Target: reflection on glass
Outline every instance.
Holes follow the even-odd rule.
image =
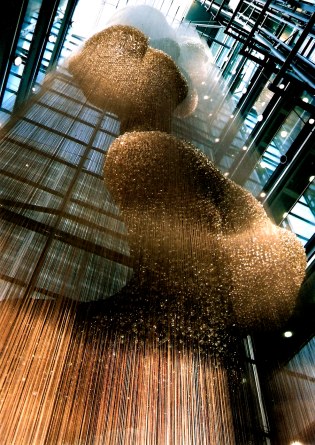
[[[210,49],[211,49],[211,51],[215,60],[218,58],[222,49],[222,45],[220,43],[216,43],[222,41],[223,41],[225,37],[224,30],[223,28],[220,28],[216,36],[216,41],[213,41],[213,42]]]
[[[226,156],[224,156],[220,162],[219,167],[224,171],[229,169],[233,163],[236,156],[240,153],[242,153],[247,150],[248,146],[246,142],[254,128],[259,121],[267,105],[273,97],[273,93],[268,89],[268,86],[265,86],[255,103],[247,114],[243,121],[240,125],[236,135],[230,145]],[[251,77],[254,71],[248,74]],[[272,75],[271,80],[273,79],[274,75]],[[252,187],[248,189],[252,191]],[[253,182],[250,179],[249,183]]]
[[[255,168],[245,186],[248,189],[257,196],[261,191],[278,166],[287,162],[286,153],[310,117],[309,113],[305,111],[297,105],[291,112],[272,139],[261,157],[258,161]]]
[[[315,232],[315,189],[314,178],[309,184],[309,185],[289,212],[284,219],[282,225],[287,228],[291,229],[297,236],[301,241],[303,245],[306,245]]]
[[[57,38],[64,16],[64,10],[66,7],[68,0],[64,1],[65,0],[60,0],[57,12],[54,18],[53,24],[49,35],[41,62],[39,70],[34,84],[41,84],[43,83],[46,72],[50,65],[50,62]]]
[[[6,88],[6,92],[4,95],[1,107],[6,110],[12,112],[16,98],[16,96],[24,69],[25,65],[25,61],[33,38],[34,32],[38,17],[40,6],[41,8],[41,1],[31,0],[28,4],[23,23],[16,50],[16,57],[12,62]],[[15,61],[18,56],[22,59],[20,64],[16,65]]]
[[[228,72],[224,72],[223,75],[227,81],[230,81],[232,78],[234,81],[234,78],[237,74],[237,68],[240,62],[242,57],[241,55],[237,55],[234,59],[232,63],[229,60],[229,68]]]
[[[289,440],[280,442],[290,445],[307,445],[315,442],[311,439],[314,437],[312,425],[314,425],[314,402],[313,398],[314,390],[315,338],[312,338],[289,362],[285,364],[274,373],[268,384],[273,396],[273,408],[278,430],[278,437],[282,439],[290,434]],[[287,414],[290,409],[290,415]]]
[[[238,85],[233,94],[233,97],[239,100],[243,95],[247,93],[247,88],[255,71],[257,67],[257,64],[252,61],[248,59],[245,64],[239,77],[239,81]]]
[[[29,0],[20,35],[17,43],[16,54],[12,62],[4,96],[0,107],[7,112],[11,113],[13,110],[28,56],[31,45],[33,40],[35,28],[37,23],[42,2],[42,0]],[[64,16],[64,12],[69,0],[60,0],[59,5],[47,42],[36,79],[33,91],[37,91],[38,87],[43,83],[45,75],[50,63],[51,58],[57,39]],[[61,53],[60,61],[67,57],[82,40],[79,36],[72,36],[70,28]],[[4,123],[8,118],[1,118]]]

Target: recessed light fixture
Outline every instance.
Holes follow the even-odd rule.
[[[303,102],[308,103],[309,101],[310,100],[306,97],[303,97],[302,100]]]
[[[283,335],[285,338],[289,338],[293,336],[293,332],[291,331],[285,331],[283,334]]]
[[[312,124],[310,125],[314,124],[315,120],[314,118],[310,118],[308,122],[310,123],[308,124]]]
[[[14,60],[14,65],[16,66],[20,66],[22,63],[22,58],[19,56],[17,56]]]
[[[248,148],[245,144],[242,148],[242,150],[246,151]]]
[[[260,123],[263,119],[264,118],[262,114],[260,114],[257,118],[257,119]]]
[[[215,142],[218,143],[220,140],[220,138],[215,138]]]
[[[265,192],[261,192],[260,195],[260,197],[264,198],[266,195],[266,193]]]
[[[280,132],[281,137],[285,138],[287,136],[288,132],[284,130],[282,132],[281,130],[281,134]]]

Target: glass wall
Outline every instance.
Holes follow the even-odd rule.
[[[284,122],[277,131],[261,156],[258,160],[254,169],[245,185],[255,196],[259,196],[264,187],[280,164],[287,164],[287,152],[303,128],[310,118],[310,114],[297,105],[290,113]]]
[[[19,94],[26,95],[31,94],[37,91],[44,80],[47,71],[55,62],[52,58],[62,27],[66,9],[71,0],[60,0],[53,17],[49,17],[50,11],[48,11],[46,5],[42,5],[43,0],[29,0],[15,51],[11,58],[12,62],[1,105],[0,112],[0,119],[3,123],[7,121],[16,104]],[[62,49],[59,59],[59,63],[83,40],[78,36],[73,37],[69,31],[65,42],[61,41]],[[32,68],[27,60],[38,51],[39,62],[37,59],[38,66],[35,72],[35,77],[32,74],[30,84],[26,88],[21,86],[22,77],[28,77]],[[43,29],[38,21],[41,14],[41,21],[44,15],[47,22]],[[46,27],[48,27],[48,35]]]
[[[293,231],[305,246],[315,233],[315,187],[314,176],[309,178],[309,184],[303,193],[289,211],[283,215],[282,225],[287,228]]]
[[[18,90],[24,70],[25,64],[33,37],[38,18],[42,0],[30,0],[28,4],[16,50],[16,53],[13,59],[8,80],[1,107],[8,112],[12,112],[13,110]]]

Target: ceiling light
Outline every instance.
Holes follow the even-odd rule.
[[[284,130],[282,132],[281,130],[281,134],[280,132],[281,137],[285,138],[287,136],[288,132]]]
[[[284,89],[285,87],[285,86],[282,82],[279,86],[280,89]]]
[[[310,100],[306,97],[303,97],[302,100],[303,102],[308,103],[309,101]]]
[[[310,118],[308,122],[310,123],[308,124],[312,124],[310,125],[314,124],[315,120],[314,118]]]
[[[17,56],[14,60],[14,65],[16,66],[20,66],[22,63],[22,58],[19,56]]]
[[[283,334],[283,335],[285,338],[289,338],[293,336],[293,332],[291,331],[285,331]]]
[[[209,97],[210,96],[206,95],[204,97],[205,100],[209,99]]]
[[[215,141],[217,144],[220,140],[220,138],[216,138]]]
[[[248,148],[245,144],[242,148],[242,150],[246,151]]]
[[[260,123],[263,119],[264,118],[262,114],[260,114],[257,118],[257,119]]]
[[[309,177],[309,182],[312,182],[315,178],[315,176],[313,175]]]
[[[265,192],[261,192],[260,195],[260,197],[264,198],[266,195],[266,193]]]

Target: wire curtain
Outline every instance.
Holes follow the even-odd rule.
[[[2,132],[1,151],[1,304],[0,443],[35,444],[49,443],[72,444],[97,443],[101,444],[196,443],[234,443],[233,426],[227,382],[227,372],[216,359],[191,345],[164,338],[159,341],[151,332],[141,332],[141,326],[157,322],[153,314],[148,321],[148,309],[136,301],[128,302],[121,296],[112,307],[110,296],[119,293],[133,274],[125,223],[103,182],[102,171],[107,149],[119,131],[119,123],[113,115],[103,113],[89,104],[65,71],[53,74],[38,95],[28,103],[21,115],[14,117]],[[136,313],[137,327],[129,321],[132,310]]]
[[[94,105],[95,93],[103,85],[86,83],[82,94],[78,74],[73,81],[67,71],[60,70],[50,75],[43,88],[3,129],[0,149],[1,161],[1,259],[0,269],[1,287],[0,442],[22,444],[238,444],[255,440],[262,431],[247,422],[251,413],[259,424],[259,412],[250,391],[241,386],[246,369],[240,340],[242,329],[262,320],[263,327],[268,317],[277,322],[293,307],[291,290],[296,291],[303,272],[303,256],[292,239],[269,228],[264,212],[248,195],[228,181],[191,145],[166,132],[155,131],[130,133],[134,143],[130,151],[130,135],[118,137],[121,125],[109,106],[98,108]],[[203,122],[194,129],[192,118],[186,126],[176,122],[178,132],[199,140],[206,150]],[[170,111],[174,105],[171,99],[155,121],[171,128]],[[155,104],[142,97],[137,103],[151,114],[154,107],[161,111],[164,105],[158,96]],[[153,88],[171,88],[175,69],[171,63],[170,76],[160,84],[157,72]],[[285,279],[293,264],[295,273],[288,293]],[[269,275],[257,275],[257,263],[267,267]],[[112,171],[107,177],[108,189],[103,182],[103,164]],[[130,64],[119,67],[128,82]],[[158,204],[150,207],[152,195],[158,191]],[[166,56],[153,52],[163,63],[170,64]],[[278,300],[270,296],[270,285],[278,295]],[[153,164],[152,170],[144,168],[143,160]],[[263,303],[257,309],[256,300],[261,294]],[[138,100],[131,91],[123,90],[133,100]],[[123,121],[133,127],[132,115]],[[126,146],[122,162],[120,144]],[[123,96],[118,109],[126,107]],[[138,75],[143,87],[147,79]],[[143,173],[135,179],[138,166]],[[136,109],[137,126],[141,113]]]

